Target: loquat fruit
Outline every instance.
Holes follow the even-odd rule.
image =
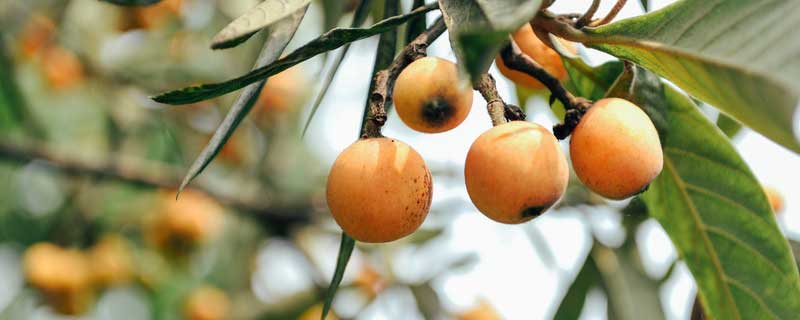
[[[56,25],[50,18],[45,15],[37,13],[33,13],[20,34],[19,43],[19,48],[23,57],[27,58],[31,58],[35,56],[43,49],[49,46],[53,39],[56,31]]]
[[[191,248],[213,237],[219,230],[222,225],[224,216],[224,208],[212,198],[201,192],[192,190],[184,190],[176,201],[174,192],[162,192],[159,196],[160,205],[147,230],[149,240],[161,248],[175,250]]]
[[[170,19],[179,16],[182,4],[182,0],[164,0],[156,4],[132,9],[133,20],[131,25],[124,26],[124,29],[132,28],[155,29],[163,25]]]
[[[133,265],[128,246],[126,240],[117,235],[106,235],[90,249],[88,253],[92,270],[92,280],[95,285],[101,287],[106,287],[130,282],[133,277]]]
[[[783,211],[784,207],[784,201],[783,197],[780,192],[776,189],[772,187],[767,186],[763,186],[763,188],[771,207],[774,213],[779,213]]]
[[[83,65],[74,53],[64,48],[56,46],[50,46],[43,52],[42,61],[43,72],[48,84],[55,89],[65,89],[81,82],[84,78]]]
[[[189,295],[184,304],[184,317],[188,320],[217,320],[230,319],[230,302],[225,292],[217,288],[208,286],[204,286],[193,290]]]
[[[388,287],[388,283],[381,273],[373,267],[365,263],[362,267],[353,283],[370,299],[374,298]]]
[[[519,29],[512,34],[512,38],[522,52],[529,56],[551,74],[560,80],[564,80],[567,76],[567,72],[559,54],[539,39],[535,34],[531,26],[526,23]],[[518,85],[536,90],[545,89],[544,85],[532,76],[523,72],[509,69],[505,64],[499,55],[495,60],[499,71],[506,77]],[[561,41],[561,44],[569,51],[573,53],[577,52],[573,43],[566,41]]]
[[[23,263],[26,277],[31,285],[44,290],[56,292],[69,291],[80,289],[86,287],[90,284],[90,277],[85,257],[81,252],[77,251],[64,249],[51,243],[37,243],[28,248],[25,253],[23,259]]]
[[[485,215],[495,221],[508,224],[514,224],[526,222],[540,215],[554,204],[565,192],[569,176],[568,164],[556,138],[546,129],[539,125],[522,121],[512,121],[492,128],[482,134],[474,141],[467,154],[464,171],[466,188],[473,203]]]
[[[617,98],[608,98],[597,101],[580,120],[572,133],[570,144],[571,159],[577,176],[593,192],[610,199],[623,199],[634,195],[644,190],[661,172],[663,164],[663,156],[658,133],[654,125],[646,113],[629,101]]]
[[[301,70],[297,68],[290,68],[270,77],[264,85],[254,108],[268,116],[273,113],[283,113],[295,109],[302,101],[305,94],[305,90],[306,82]]]
[[[462,313],[458,314],[457,317],[458,320],[499,320],[503,319],[491,304],[485,300],[481,300],[478,304]]]
[[[298,320],[317,320],[321,319],[324,306],[322,303],[314,305],[310,307],[301,314],[298,318]],[[326,317],[326,320],[338,320],[339,318],[334,314],[332,310],[330,310]]]
[[[397,112],[402,121],[409,127],[417,131],[428,133],[437,133],[450,130],[462,123],[467,116],[471,108],[473,95],[471,88],[467,86],[459,79],[457,65],[447,60],[434,57],[426,57],[417,60],[408,65],[400,74],[396,80],[393,93],[393,101]]]
[[[93,299],[93,291],[91,287],[91,277],[87,259],[83,253],[78,251],[65,249],[50,243],[36,243],[27,249],[23,257],[23,268],[27,281],[42,292],[50,305],[56,311],[63,314],[73,315],[82,313],[87,310],[90,303]]]
[[[412,233],[422,224],[430,208],[432,193],[432,180],[431,175],[422,157],[408,145],[395,139],[382,137],[358,140],[343,151],[334,162],[329,174],[327,184],[327,202],[334,219],[348,235],[361,242],[386,242],[396,240]]]

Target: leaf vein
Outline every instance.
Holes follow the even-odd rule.
[[[739,288],[749,295],[758,303],[765,309],[768,311],[770,316],[774,319],[782,319],[777,316],[771,308],[765,303],[761,297],[756,294],[753,290],[745,285],[739,281],[733,278],[727,276],[723,276],[724,280],[729,284]]]
[[[733,242],[739,246],[753,253],[767,262],[768,265],[781,275],[785,277],[786,273],[778,267],[775,263],[749,244],[746,242],[738,238],[733,234],[729,231],[717,226],[710,225],[706,225],[706,230],[726,238]]]
[[[715,275],[720,283],[725,282],[724,270],[721,265],[718,255],[707,234],[702,230],[706,227],[699,213],[686,189],[685,183],[681,177],[677,174],[677,170],[669,157],[665,157],[664,160],[665,165],[675,181],[682,196],[686,202],[695,221],[698,231],[703,239],[704,245],[707,249],[710,258],[714,266],[719,272],[715,274]],[[723,294],[729,302],[728,306],[733,306],[734,315],[736,316],[736,319],[741,319],[741,315],[730,290],[726,290]]]

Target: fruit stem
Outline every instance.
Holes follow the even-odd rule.
[[[386,112],[386,105],[391,103],[393,90],[395,82],[401,71],[412,62],[427,55],[427,47],[435,40],[446,30],[446,26],[441,16],[433,25],[423,32],[407,45],[386,69],[377,72],[373,78],[372,86],[373,90],[369,93],[369,103],[367,119],[361,137],[363,138],[382,137],[381,128],[385,123],[387,117]]]
[[[513,40],[500,51],[502,60],[508,68],[528,74],[535,78],[546,86],[551,92],[552,96],[563,104],[566,111],[564,124],[554,126],[554,134],[559,139],[563,139],[570,135],[582,115],[591,106],[592,102],[584,98],[575,96],[566,89],[557,78],[549,73],[540,65],[531,58],[522,52]]]
[[[609,23],[614,19],[624,6],[628,0],[618,0],[609,12],[605,17],[599,20],[594,21],[589,24],[590,27],[595,27],[603,25]]]
[[[475,90],[479,91],[487,103],[487,110],[491,119],[493,126],[495,126],[514,120],[524,120],[525,116],[524,112],[519,107],[505,103],[499,94],[496,88],[496,83],[492,76],[487,73],[480,76],[481,77],[474,87]]]
[[[582,27],[590,24],[593,17],[599,8],[600,0],[593,0],[592,4],[590,6],[584,14],[578,18],[579,19],[575,22],[575,26],[576,28],[580,28]]]

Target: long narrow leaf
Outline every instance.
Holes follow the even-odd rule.
[[[404,45],[409,43],[412,41],[423,32],[424,32],[427,26],[427,21],[426,16],[420,16],[409,21],[406,31],[406,35]],[[412,10],[421,7],[425,5],[425,0],[414,0],[412,6]]]
[[[231,108],[225,118],[216,131],[209,142],[198,157],[193,163],[180,185],[179,192],[183,190],[186,186],[206,168],[223,147],[240,123],[252,108],[258,98],[265,81],[262,80],[245,88]],[[271,26],[269,35],[254,67],[256,69],[275,61],[283,51],[297,29],[305,13],[305,8],[276,23]]]
[[[336,268],[330,284],[326,293],[321,319],[325,320],[330,309],[333,299],[342,279],[351,255],[355,244],[355,240],[347,235],[343,232],[342,234],[340,247],[338,255]]]
[[[256,69],[242,76],[224,82],[190,87],[172,91],[153,97],[154,101],[162,103],[178,105],[191,103],[209,99],[234,91],[278,73],[321,53],[336,49],[348,43],[388,31],[403,23],[417,16],[438,8],[438,5],[432,4],[413,11],[407,14],[391,17],[383,20],[366,29],[358,28],[341,28],[333,29],[271,64]]]
[[[332,64],[331,68],[323,81],[322,86],[313,104],[309,115],[304,125],[301,136],[305,136],[306,133],[312,120],[323,100],[329,88],[333,81],[338,70],[350,47],[350,43],[347,43],[342,49],[341,53],[337,56]],[[373,0],[362,0],[355,11],[353,19],[351,23],[351,28],[360,27],[369,15],[369,9]]]
[[[560,304],[553,319],[556,320],[575,320],[579,319],[588,294],[591,288],[600,284],[600,275],[593,257],[590,254],[586,259],[583,266],[578,273],[562,299]]]
[[[305,11],[311,0],[266,0],[249,10],[243,15],[235,19],[224,28],[213,38],[211,48],[216,49],[223,49],[235,47],[248,39],[257,32],[289,16],[298,11]]]

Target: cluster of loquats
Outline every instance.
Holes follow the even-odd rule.
[[[56,312],[67,315],[77,315],[87,313],[99,291],[139,281],[148,286],[147,270],[137,270],[132,247],[126,238],[117,234],[106,234],[86,249],[67,248],[48,242],[40,242],[29,247],[24,253],[23,268],[28,284],[37,289],[50,307]],[[180,256],[212,238],[221,227],[224,209],[213,199],[198,191],[186,189],[176,201],[174,191],[163,190],[157,194],[157,208],[145,225],[144,236],[154,247],[167,254]],[[208,286],[201,286],[188,293],[183,310],[187,320],[218,320],[227,319],[229,315],[229,301],[224,291]]]
[[[115,235],[107,235],[86,251],[65,248],[48,242],[37,243],[29,247],[24,254],[23,261],[23,267],[27,281],[31,286],[37,288],[54,311],[62,314],[71,315],[81,314],[87,311],[94,299],[97,290],[128,283],[133,279],[133,265],[127,243],[120,237]]]
[[[56,23],[46,15],[34,14],[25,25],[19,37],[20,56],[24,59],[37,61],[40,65],[42,76],[50,87],[56,90],[67,89],[81,83],[85,79],[83,65],[78,57],[73,51],[59,45],[56,41]]]
[[[367,137],[356,142],[344,150],[334,162],[327,182],[327,201],[333,217],[347,235],[362,242],[386,242],[399,239],[415,231],[423,222],[430,207],[432,190],[431,175],[423,159],[413,148],[398,140],[384,137]],[[569,164],[557,138],[547,129],[537,124],[516,120],[499,123],[479,136],[471,146],[466,158],[464,171],[466,188],[473,203],[487,217],[500,223],[515,224],[526,222],[542,214],[559,200],[566,191],[569,178]],[[595,102],[582,116],[572,132],[569,151],[575,173],[588,189],[609,199],[624,199],[642,192],[661,173],[663,158],[659,136],[653,123],[639,107],[624,99],[606,98]],[[449,61],[433,57],[423,57],[409,64],[397,77],[392,99],[400,119],[409,127],[422,133],[437,133],[451,130],[463,122],[472,107],[472,89],[461,85],[457,66]],[[521,48],[548,72],[561,81],[567,76],[558,54],[537,38],[530,26],[526,25],[512,36]],[[530,75],[506,68],[498,56],[500,70],[519,85],[542,89],[542,84]],[[568,43],[566,48],[575,51]]]

